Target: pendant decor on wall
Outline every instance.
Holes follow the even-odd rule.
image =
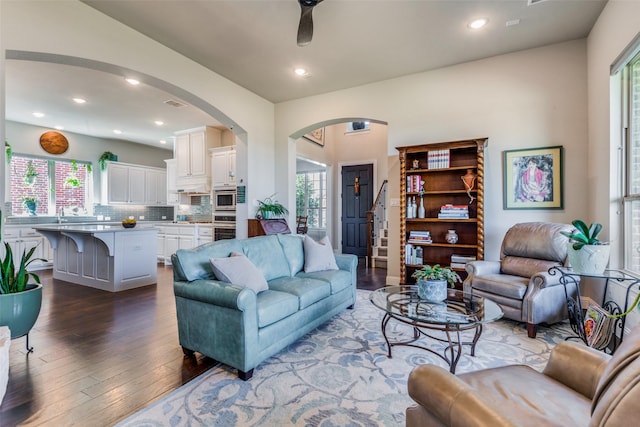
[[[60,133],[55,131],[49,131],[42,134],[40,138],[40,144],[43,149],[48,153],[57,155],[63,153],[67,151],[69,145],[68,141],[66,137]]]

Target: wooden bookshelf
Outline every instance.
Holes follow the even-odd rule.
[[[398,147],[400,163],[401,180],[400,203],[400,227],[401,245],[400,249],[401,283],[416,283],[411,276],[414,271],[424,265],[434,265],[449,266],[451,262],[451,255],[473,256],[480,260],[484,258],[484,150],[487,145],[487,137],[469,140],[442,142],[421,145]],[[468,206],[468,218],[438,218],[442,206],[449,204],[457,207]],[[430,231],[432,243],[410,243],[409,238],[412,231]],[[414,248],[421,247],[423,253],[422,264],[416,264],[407,259],[407,246],[409,242]],[[406,203],[414,198],[418,207],[422,198],[425,213],[424,218],[412,217]],[[469,169],[476,175],[473,187],[469,192],[462,178]],[[449,229],[454,229],[458,237],[457,243],[451,244],[444,239]],[[420,197],[419,187],[411,184],[411,179],[424,182],[424,191]],[[463,268],[454,268],[464,280],[466,274]],[[438,153],[439,162],[429,161]]]

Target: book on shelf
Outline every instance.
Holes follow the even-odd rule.
[[[411,244],[407,244],[405,247],[405,264],[416,265],[422,265],[423,261],[423,249],[419,246],[417,247]]]
[[[584,329],[586,341],[588,346],[601,350],[608,346],[614,333],[615,319],[609,318],[606,311],[598,305],[592,304],[587,309],[584,318]]]
[[[457,268],[464,269],[466,264],[467,263],[457,263],[451,262],[450,265],[451,268]]]
[[[422,179],[421,175],[408,175],[406,178],[407,182],[406,187],[406,191],[410,193],[413,192],[419,192],[421,188],[421,183]]]
[[[467,205],[459,205],[448,204],[441,206],[438,216],[439,219],[469,219],[469,211]]]
[[[451,263],[459,263],[466,264],[467,262],[474,261],[476,260],[476,256],[468,255],[451,254]]]
[[[428,151],[427,156],[427,165],[428,169],[433,169],[450,168],[450,152],[447,148],[443,150],[434,150]]]
[[[432,243],[432,239],[429,231],[410,231],[409,237],[408,240],[409,243]]]

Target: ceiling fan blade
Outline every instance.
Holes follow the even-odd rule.
[[[304,46],[310,43],[312,39],[313,35],[313,21],[312,14],[313,8],[323,0],[298,0],[301,8],[301,13],[297,37],[297,44],[300,46]]]

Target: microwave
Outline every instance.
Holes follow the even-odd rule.
[[[213,203],[214,207],[214,211],[236,211],[236,190],[234,189],[232,190],[220,190],[214,191],[214,201]]]

